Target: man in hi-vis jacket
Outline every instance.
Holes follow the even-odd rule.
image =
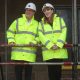
[[[19,44],[32,44],[30,43],[35,44],[37,44],[37,41],[35,39],[37,34],[38,20],[37,22],[34,18],[34,15],[36,11],[36,7],[34,3],[28,3],[25,8],[25,14],[22,14],[22,17],[19,18],[13,21],[13,22],[10,26],[7,32],[8,45],[9,44],[16,44],[14,45]],[[13,60],[17,62],[35,62],[36,60],[36,48],[34,47],[12,47],[11,58],[11,60]],[[24,67],[25,71],[25,80],[31,80],[32,66],[30,65],[24,65],[26,66],[22,65],[15,65],[16,80],[22,80],[22,71]]]

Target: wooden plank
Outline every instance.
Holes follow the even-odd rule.
[[[62,66],[62,69],[65,69],[68,70],[66,69],[71,70],[72,68],[72,66]],[[77,69],[80,69],[80,65],[79,66],[78,64]]]

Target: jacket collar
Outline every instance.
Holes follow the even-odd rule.
[[[58,14],[54,14],[53,19],[54,21],[56,19],[57,15]],[[44,18],[43,16],[42,21],[44,24]]]
[[[25,15],[26,14],[22,14],[23,19],[27,22],[28,21]],[[34,15],[31,20],[31,24],[32,23],[34,19]]]

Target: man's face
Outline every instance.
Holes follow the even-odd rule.
[[[34,16],[35,12],[34,10],[28,8],[25,10],[25,14],[28,19],[30,19]]]

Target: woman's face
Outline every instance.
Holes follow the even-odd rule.
[[[53,12],[53,9],[49,7],[47,7],[43,9],[43,11],[44,15],[48,18],[52,16]]]

